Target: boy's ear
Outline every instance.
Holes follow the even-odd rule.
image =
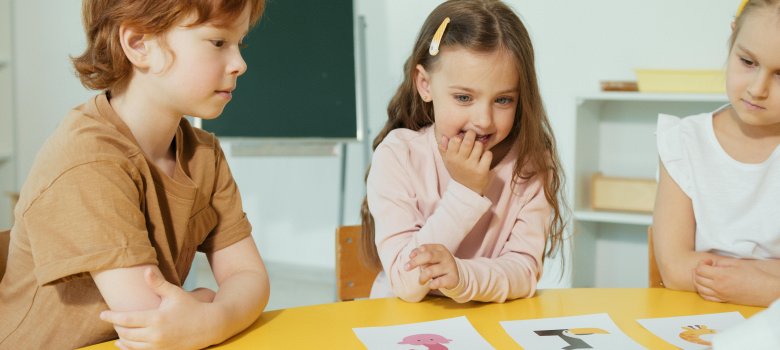
[[[736,21],[732,21],[731,24],[731,28],[732,32],[735,30],[736,26]]]
[[[121,25],[119,30],[120,44],[128,60],[135,66],[143,69],[149,67],[149,48],[146,41],[146,36],[132,28],[125,25]]]
[[[414,75],[415,86],[422,100],[426,102],[432,102],[432,95],[430,91],[430,77],[428,73],[422,65],[418,64],[415,71]]]

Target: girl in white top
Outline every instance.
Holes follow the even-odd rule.
[[[714,112],[681,119],[663,115],[659,117],[657,137],[660,160],[660,180],[654,214],[655,246],[656,257],[665,286],[674,289],[697,291],[706,300],[766,306],[780,296],[780,222],[776,215],[780,214],[780,98],[780,0],[751,0],[744,2],[734,21],[726,70],[727,93],[730,104]]]

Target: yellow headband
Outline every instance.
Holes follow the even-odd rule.
[[[429,49],[429,53],[432,57],[439,53],[439,47],[445,30],[447,26],[450,21],[450,17],[446,17],[440,25],[433,37]]]
[[[739,17],[743,11],[746,5],[748,4],[749,0],[743,0],[740,5],[736,13],[736,17]]]

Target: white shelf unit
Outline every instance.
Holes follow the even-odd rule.
[[[9,228],[11,224],[11,200],[7,193],[16,191],[15,177],[14,140],[14,119],[12,77],[12,47],[11,40],[12,36],[11,17],[12,7],[11,0],[0,0],[0,230]]]
[[[590,180],[594,173],[600,172],[607,176],[656,179],[658,161],[655,138],[655,132],[658,114],[663,113],[682,117],[714,110],[728,102],[724,95],[706,94],[658,94],[631,92],[606,92],[583,95],[576,99],[574,169],[568,177],[571,182],[571,203],[573,211],[574,243],[573,256],[573,286],[578,287],[647,287],[647,228],[652,222],[652,214],[593,210],[590,206]]]

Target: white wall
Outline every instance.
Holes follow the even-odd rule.
[[[722,66],[732,13],[738,3],[724,0],[653,0],[542,1],[510,0],[509,4],[519,13],[531,33],[537,53],[537,65],[543,96],[557,136],[562,159],[568,173],[573,163],[574,99],[578,94],[597,91],[599,79],[633,79],[632,68],[709,68]],[[329,268],[333,266],[333,231],[337,221],[338,160],[334,158],[299,158],[288,160],[231,157],[230,162],[245,201],[245,208],[252,222],[261,252],[267,260],[296,263]],[[67,56],[78,54],[85,46],[80,23],[80,0],[43,1],[15,1],[15,50],[16,88],[15,92],[20,182],[24,179],[41,144],[69,108],[86,100],[92,93],[85,90],[74,76]],[[366,16],[367,29],[369,124],[372,139],[384,122],[386,104],[401,79],[401,68],[422,22],[438,1],[403,0],[355,0],[357,13]],[[362,145],[356,144],[349,147],[346,223],[358,223],[358,206],[363,195]]]
[[[18,161],[18,187],[23,182],[41,145],[69,110],[87,100],[92,94],[83,87],[75,76],[68,57],[78,55],[84,50],[86,45],[81,24],[81,1],[75,0],[45,1],[41,0],[14,1],[14,49],[15,89],[14,93],[18,147],[16,154]]]

